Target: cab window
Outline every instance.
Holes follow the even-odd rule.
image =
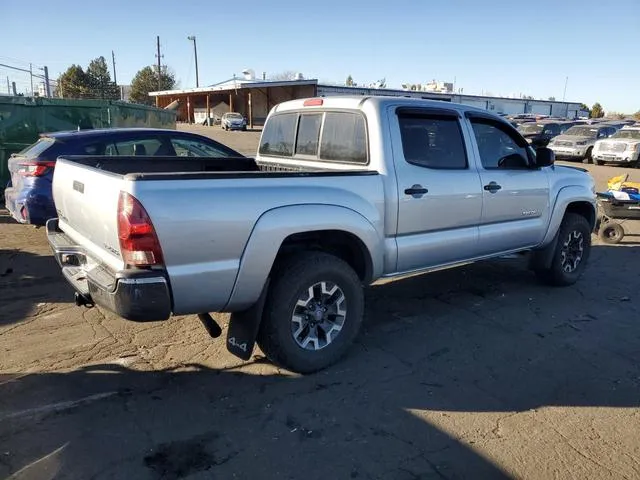
[[[463,138],[458,119],[453,117],[433,116],[418,114],[398,114],[404,158],[409,163],[419,166],[434,169],[466,169],[468,165]]]

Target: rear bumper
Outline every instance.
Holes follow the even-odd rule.
[[[166,320],[171,314],[171,298],[167,280],[164,272],[140,270],[121,271],[115,274],[99,265],[87,267],[87,256],[85,250],[74,242],[58,228],[58,219],[51,219],[46,224],[47,238],[56,260],[61,267],[63,275],[81,297],[86,304],[95,304],[113,312],[125,319],[136,321],[151,321]]]
[[[21,223],[40,225],[44,225],[47,220],[56,216],[53,200],[45,195],[21,192],[13,187],[9,187],[4,191],[6,207],[14,219]]]

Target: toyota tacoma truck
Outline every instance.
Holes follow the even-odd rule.
[[[47,222],[47,236],[63,273],[75,289],[77,305],[98,305],[132,321],[157,321],[174,315],[197,314],[213,337],[222,333],[211,312],[232,312],[225,345],[239,358],[249,359],[256,342],[270,360],[295,372],[308,373],[327,367],[344,355],[358,334],[364,314],[363,287],[383,278],[399,277],[520,252],[528,254],[530,268],[543,281],[552,285],[572,285],[581,276],[587,263],[596,216],[594,181],[585,170],[554,165],[554,153],[544,147],[534,150],[510,123],[495,115],[466,105],[393,97],[331,97],[294,100],[277,105],[269,112],[255,159],[60,157],[54,174],[53,193],[58,217]]]

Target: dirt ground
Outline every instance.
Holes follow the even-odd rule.
[[[553,289],[539,285],[520,259],[486,262],[369,288],[363,332],[345,360],[324,372],[304,377],[274,368],[258,352],[246,364],[227,353],[223,341],[209,339],[195,316],[141,324],[121,320],[103,310],[74,307],[71,294],[48,250],[43,229],[15,224],[3,211],[0,222],[0,477],[15,479],[259,479],[321,479],[640,478],[640,312],[635,295],[638,289],[639,235],[629,235],[621,246],[607,246],[596,242],[587,272],[575,287]],[[255,152],[258,132],[221,132],[218,128],[194,127],[248,154]],[[622,169],[589,166],[600,187]]]

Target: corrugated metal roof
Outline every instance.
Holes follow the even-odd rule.
[[[317,85],[317,79],[301,80],[279,81],[247,80],[245,79],[231,79],[220,83],[208,86],[189,89],[158,91],[150,92],[149,96],[181,95],[193,93],[206,93],[240,89],[255,88],[264,88],[286,86]]]

